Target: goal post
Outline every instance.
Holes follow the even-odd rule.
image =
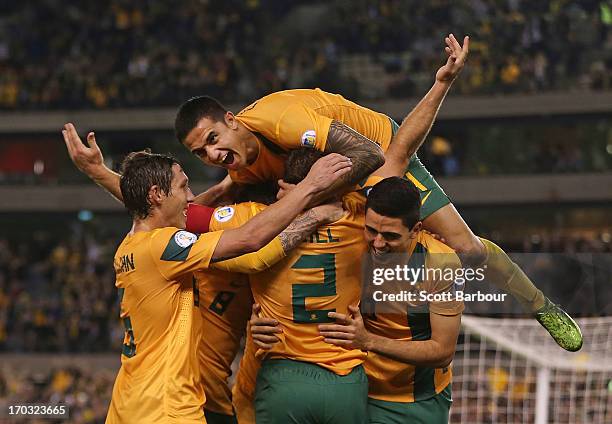
[[[612,421],[612,317],[586,318],[578,320],[583,332],[584,344],[581,351],[574,353],[566,352],[557,345],[539,323],[533,319],[489,318],[466,315],[462,318],[462,328],[453,365],[453,405],[451,409],[451,423],[525,423],[548,424],[608,423]]]

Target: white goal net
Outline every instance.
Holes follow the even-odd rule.
[[[580,352],[574,353],[566,352],[559,347],[535,319],[484,318],[466,315],[462,319],[462,331],[453,365],[453,405],[451,411],[451,423],[479,424],[510,423],[532,423],[541,424],[556,423],[581,424],[612,423],[612,317],[578,319],[584,336],[584,344]]]

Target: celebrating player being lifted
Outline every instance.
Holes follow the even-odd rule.
[[[208,164],[227,168],[229,175],[225,180],[198,197],[199,201],[212,204],[229,194],[233,185],[277,180],[282,177],[284,157],[289,150],[304,146],[327,152],[342,153],[353,160],[353,170],[321,196],[327,195],[337,189],[347,188],[362,180],[383,163],[382,151],[397,149],[414,153],[425,139],[447,92],[464,65],[468,52],[469,38],[465,38],[462,47],[452,34],[446,40],[447,62],[437,71],[435,81],[431,89],[399,126],[386,115],[364,108],[337,95],[318,90],[290,90],[274,93],[256,101],[235,115],[209,96],[196,97],[185,102],[178,111],[175,124],[176,135],[182,144]],[[561,347],[574,352],[582,347],[582,337],[579,327],[560,307],[550,302],[517,265],[496,244],[474,235],[435,180],[422,165],[417,156],[413,154],[403,175],[416,185],[421,195],[421,218],[424,228],[443,237],[459,255],[466,266],[487,266],[486,280],[514,296],[542,324]],[[92,132],[88,137],[91,149],[82,145],[70,155],[76,165],[99,184],[118,197],[118,176],[102,164]],[[68,139],[79,138],[74,127],[70,125],[66,128]]]

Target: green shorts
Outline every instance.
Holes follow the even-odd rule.
[[[358,366],[345,376],[340,376],[326,369],[314,364],[290,360],[265,360],[257,376],[255,396],[255,411],[257,424],[324,424],[328,423],[341,424],[367,424],[368,381],[362,365]]]
[[[238,424],[236,417],[233,415],[227,415],[218,413],[204,409],[205,416],[207,424]]]
[[[421,204],[420,219],[423,220],[441,208],[451,203],[449,198],[421,162],[415,153],[411,158],[404,177],[412,181],[419,190],[421,198]],[[399,126],[393,119],[389,118],[391,122],[393,135],[397,133]]]
[[[452,402],[451,393],[451,385],[449,384],[443,391],[431,398],[415,402],[408,403],[384,401],[370,398],[368,400],[368,406],[369,424],[448,424],[450,407]]]

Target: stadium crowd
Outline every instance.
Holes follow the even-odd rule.
[[[29,241],[0,239],[0,351],[57,352],[107,351],[120,345],[123,333],[118,317],[117,291],[114,286],[114,272],[112,266],[112,259],[118,238],[94,238],[91,234],[81,238],[77,236],[68,241],[50,237],[48,233],[38,232]]]
[[[0,403],[13,404],[56,404],[67,405],[69,412],[70,422],[77,424],[102,424],[105,420],[116,370],[103,368],[86,369],[70,366],[60,366],[48,372],[39,372],[28,370],[9,368],[0,368]],[[48,419],[29,419],[21,421],[11,421],[17,424],[21,422],[34,423],[44,423],[55,422]],[[65,422],[65,420],[57,420],[57,422]]]
[[[102,234],[75,226],[73,236],[68,240],[60,240],[49,233],[37,232],[30,241],[0,238],[0,352],[65,352],[69,353],[112,352],[118,357],[123,336],[123,328],[118,318],[117,297],[110,259],[121,235]],[[112,366],[94,367],[89,369],[66,365],[43,371],[10,367],[0,365],[0,404],[18,401],[22,403],[58,403],[69,405],[71,422],[95,424],[104,422],[116,371]],[[540,234],[532,235],[513,247],[524,252],[610,252],[612,248],[608,233],[595,238],[570,237]],[[567,295],[566,291],[583,292],[575,287],[576,280],[581,279],[579,269],[568,267],[561,268],[554,258],[532,256],[533,262],[521,264],[529,274],[535,276],[542,288],[556,286],[555,297]],[[514,383],[511,399],[504,389],[493,398],[482,401],[488,406],[484,416],[496,416],[503,422],[511,422],[524,417],[524,411],[516,416],[504,416],[512,412],[503,407],[509,403],[517,407],[533,401],[528,393],[533,391],[533,381],[520,388]],[[469,382],[470,388],[463,388],[461,382],[454,382],[453,393],[475,392],[477,384],[492,384],[490,374],[505,371],[491,368],[487,373],[488,380]],[[602,303],[606,301],[606,291],[602,289],[600,295],[586,290],[585,302],[599,296]],[[497,305],[495,313],[513,314],[511,304]],[[467,400],[458,398],[454,410],[459,412]],[[478,410],[471,408],[468,413],[468,420],[475,418]],[[554,281],[544,282],[544,275],[552,275]],[[573,273],[577,278],[568,278],[566,273]],[[561,282],[568,282],[567,287],[559,287]],[[509,306],[504,312],[498,309]],[[456,414],[452,420],[460,420]]]
[[[76,352],[119,351],[123,338],[123,328],[119,318],[117,291],[114,286],[114,274],[111,266],[112,256],[121,236],[117,235],[95,236],[88,232],[77,234],[67,241],[52,237],[47,233],[38,232],[30,241],[0,239],[0,351],[19,352]],[[523,245],[516,245],[514,251],[535,252],[547,251],[553,253],[610,252],[612,247],[608,236],[595,238],[569,237],[538,235],[526,238]],[[574,290],[581,271],[545,261],[539,261],[524,265],[529,274],[538,275],[538,284],[546,291],[547,285],[561,295]],[[548,284],[545,280],[547,275],[555,276],[554,269],[577,273],[577,279],[562,278]],[[569,285],[566,290],[558,285],[565,280]]]
[[[522,92],[557,89],[609,89],[612,84],[612,5],[609,0],[555,0],[534,2],[526,0],[442,0],[430,1],[370,0],[348,1],[258,0],[221,2],[194,0],[182,2],[115,0],[108,2],[47,0],[38,2],[14,3],[1,6],[0,33],[0,109],[94,108],[175,105],[194,94],[207,93],[229,102],[246,101],[276,90],[317,85],[355,99],[363,95],[358,82],[340,73],[342,59],[350,55],[367,55],[373,63],[382,64],[390,77],[386,95],[402,97],[421,94],[431,83],[431,72],[443,60],[439,54],[444,33],[469,34],[472,38],[470,65],[454,90],[466,94]]]

